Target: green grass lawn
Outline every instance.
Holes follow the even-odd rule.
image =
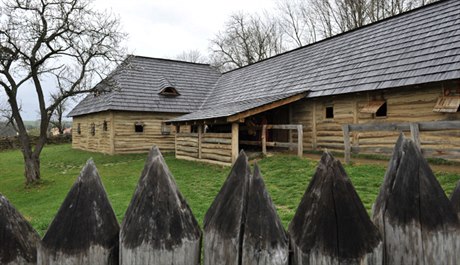
[[[31,223],[39,233],[43,235],[87,159],[93,157],[117,216],[120,222],[129,203],[142,169],[146,154],[123,155],[116,155],[112,156],[70,149],[71,145],[50,145],[45,148],[41,157],[42,183],[33,187],[25,187],[24,183],[22,155],[19,151],[0,152],[0,190]],[[276,206],[284,225],[288,225],[315,170],[316,162],[309,160],[287,155],[276,155],[258,161],[268,189]],[[205,214],[229,172],[230,168],[180,160],[175,159],[173,155],[166,155],[165,158],[175,178],[180,190],[187,200],[201,225]],[[345,168],[365,206],[369,211],[378,193],[385,171],[385,167],[376,165],[345,166]],[[437,177],[447,194],[451,193],[460,177],[460,172],[456,174],[436,172]]]

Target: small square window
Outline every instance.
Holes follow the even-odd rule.
[[[108,131],[108,125],[107,121],[104,120],[103,123],[103,131]]]
[[[327,106],[325,109],[325,117],[326,119],[330,119],[334,118],[334,113],[333,106]]]
[[[81,135],[81,125],[79,122],[77,125],[77,134]]]
[[[375,113],[375,117],[387,117],[387,104],[386,102],[382,104]]]
[[[167,125],[164,121],[161,125],[161,134],[164,135],[170,135],[171,133],[171,125]]]
[[[95,129],[95,124],[93,123],[91,123],[90,130],[90,134],[93,136],[95,136],[96,128]]]
[[[139,133],[143,133],[144,131],[144,124],[141,122],[137,122],[134,124],[134,128],[135,132]]]

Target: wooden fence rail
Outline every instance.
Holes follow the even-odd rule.
[[[373,210],[372,219],[368,214],[345,171],[340,162],[329,153],[324,153],[286,233],[281,223],[257,165],[252,173],[245,152],[240,153],[221,189],[205,215],[203,233],[180,191],[159,150],[155,146],[150,152],[130,204],[127,210],[120,229],[94,163],[89,161],[72,187],[42,241],[28,223],[4,196],[0,195],[0,264],[14,265],[57,264],[63,265],[104,264],[158,264],[197,265],[201,263],[201,252],[205,253],[203,264],[257,265],[350,264],[362,265],[431,264],[455,265],[460,259],[460,223],[458,217],[458,195],[458,186],[451,201],[447,198],[415,142],[401,135],[396,145]],[[200,245],[204,236],[203,251]]]
[[[346,124],[342,126],[344,143],[344,157],[346,164],[350,163],[351,153],[357,153],[367,149],[359,147],[359,139],[354,138],[355,142],[351,143],[350,133],[355,132],[364,132],[387,131],[403,132],[405,131],[410,132],[412,138],[417,147],[422,150],[423,153],[429,156],[432,154],[441,152],[439,150],[435,150],[428,148],[424,148],[420,136],[421,132],[426,131],[426,132],[444,130],[460,130],[460,120],[453,120],[451,121],[437,121],[413,123],[387,123],[365,124]],[[442,152],[444,158],[458,158],[460,154],[460,150],[454,150],[456,149],[448,150],[444,149]],[[390,148],[379,148],[380,150],[390,154],[392,149]]]

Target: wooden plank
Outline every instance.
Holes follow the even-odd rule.
[[[239,123],[237,122],[233,122],[232,125],[232,137],[231,141],[232,149],[232,162],[233,164],[236,160],[238,156],[239,150]]]
[[[203,139],[210,138],[223,138],[230,139],[232,138],[232,134],[230,133],[203,133]]]
[[[296,124],[290,124],[284,125],[278,124],[275,124],[271,125],[266,125],[266,129],[289,129],[296,130],[298,125]]]
[[[276,108],[286,105],[299,100],[305,98],[306,92],[296,95],[280,100],[271,103],[258,107],[233,115],[227,118],[228,123],[229,122],[233,122],[238,121],[247,117],[270,110]]]
[[[151,150],[145,163],[144,168],[130,204],[124,218],[120,235],[120,252],[119,259],[121,265],[156,264],[174,264],[178,265],[199,264],[200,259],[201,231],[197,221],[176,184],[158,148],[154,146]]]
[[[419,125],[416,123],[410,123],[410,126],[411,136],[418,149],[421,149],[420,136]]]
[[[226,144],[231,144],[232,142],[232,140],[231,139],[215,138],[202,138],[202,142],[205,143],[209,143]]]
[[[231,163],[229,163],[217,161],[205,159],[199,159],[187,156],[177,155],[176,156],[177,159],[185,160],[189,161],[200,162],[217,165],[222,166],[231,166]]]
[[[205,149],[205,148],[210,149],[214,149],[227,150],[231,150],[231,144],[218,144],[206,143],[202,143],[202,148]]]
[[[262,146],[262,151],[263,155],[266,155],[267,153],[266,145],[267,141],[266,137],[267,131],[267,125],[263,125],[261,134]]]
[[[198,125],[198,158],[201,159],[202,153],[202,133],[203,127],[202,125]]]
[[[425,122],[419,122],[419,127],[421,131],[430,131],[447,130],[460,129],[460,120],[453,120],[449,121],[445,121]]]
[[[231,163],[232,161],[232,159],[230,155],[226,156],[226,155],[213,154],[209,153],[203,153],[202,156],[202,158],[207,159],[223,162]]]
[[[180,137],[191,137],[196,138],[198,137],[198,133],[191,133],[181,132],[177,134],[179,138]]]
[[[409,123],[377,123],[373,124],[349,124],[349,131],[409,131],[410,129]]]
[[[300,143],[295,143],[279,142],[266,142],[266,146],[272,147],[276,147],[291,148],[297,148],[299,144]],[[302,144],[301,142],[300,144]]]
[[[298,156],[302,158],[303,156],[303,145],[302,141],[303,137],[303,126],[301,125],[297,125],[297,132],[298,136],[297,145],[297,152]]]
[[[289,118],[288,121],[291,125],[293,122],[293,114],[292,105],[291,103],[288,107]],[[293,143],[293,132],[294,131],[290,130],[288,132],[288,141],[289,143]],[[290,151],[294,151],[293,150],[292,146],[291,148],[289,148]]]
[[[345,163],[348,164],[350,163],[351,153],[351,149],[349,131],[349,125],[343,125],[342,128],[343,132],[344,146],[344,155]]]
[[[312,130],[311,134],[312,140],[312,149],[315,150],[317,149],[317,127],[316,122],[317,124],[316,113],[316,101],[313,101],[312,119]]]

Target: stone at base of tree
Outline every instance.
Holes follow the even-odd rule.
[[[86,265],[90,264],[105,265],[118,265],[118,245],[119,225],[116,218],[96,168],[91,158],[82,170],[78,178],[71,188],[43,239],[38,251],[37,259],[39,265]]]
[[[0,264],[5,265],[35,265],[37,261],[37,247],[40,241],[39,235],[17,210],[11,205],[7,198],[0,194]]]
[[[156,264],[181,265],[196,265],[200,264],[201,244],[201,231],[197,222],[184,198],[178,189],[173,177],[166,164],[158,148],[154,146],[150,151],[139,181],[130,204],[126,212],[123,222],[120,235],[120,256],[119,260],[121,265]]]
[[[293,219],[290,224],[289,231],[293,253],[291,263],[294,265],[351,264],[361,265],[365,264],[370,265],[382,264],[382,241],[378,231],[371,221],[360,199],[340,162],[329,153],[325,152],[320,161],[313,177],[301,201]]]
[[[381,188],[375,204],[373,218],[384,239],[384,260],[386,265],[405,264],[409,265],[424,264],[458,264],[460,248],[460,228],[458,218],[452,206],[419,149],[411,139],[405,139],[402,134],[397,142]]]

